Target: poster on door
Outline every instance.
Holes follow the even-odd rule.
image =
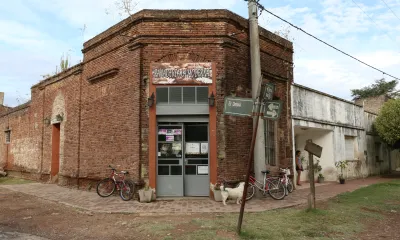
[[[208,154],[208,143],[201,143],[201,154]]]
[[[197,171],[198,175],[204,175],[208,174],[209,169],[208,166],[198,166],[198,167]]]
[[[186,143],[186,148],[185,150],[186,154],[200,154],[200,143]]]
[[[159,128],[158,135],[165,135],[169,136],[176,135],[182,135],[182,129],[160,129]]]

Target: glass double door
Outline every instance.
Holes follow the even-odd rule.
[[[208,123],[183,123],[175,124],[158,124],[158,140],[157,147],[158,151],[157,158],[157,196],[209,196],[209,152],[208,127]]]

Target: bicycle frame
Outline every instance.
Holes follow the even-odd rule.
[[[272,181],[270,179],[276,180],[278,178],[271,177],[267,177],[267,176],[265,173],[263,179],[264,180],[263,183],[260,182],[252,176],[250,176],[249,181],[252,184],[261,191],[263,191],[263,193],[265,193],[269,191],[267,182],[272,184]]]
[[[116,186],[118,191],[120,190],[120,185],[121,183],[125,185],[125,174],[118,174],[115,169],[112,169],[112,173],[110,177],[114,182]],[[118,181],[116,178],[116,176],[120,178]]]
[[[288,168],[283,168],[285,169],[280,168],[280,171],[283,176],[282,178],[280,175],[281,180],[285,187],[287,187],[289,182],[289,179],[288,175],[290,175],[290,169]]]

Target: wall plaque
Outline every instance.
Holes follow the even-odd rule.
[[[201,63],[151,63],[151,72],[152,78],[151,80],[153,84],[212,84],[212,63],[208,62]]]

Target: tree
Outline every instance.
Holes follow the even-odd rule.
[[[369,86],[359,89],[353,89],[351,90],[353,99],[355,100],[356,99],[365,98],[383,95],[386,95],[392,98],[395,98],[400,97],[400,91],[395,89],[398,83],[398,80],[386,81],[383,77],[382,79],[376,80],[375,83]]]
[[[374,124],[374,126],[379,136],[387,143],[392,146],[400,140],[400,99],[391,99],[383,105],[383,106]]]
[[[120,17],[124,17],[124,15],[126,15],[132,20],[133,20],[132,15],[139,3],[140,2],[135,2],[132,0],[116,0],[114,3],[115,7],[118,12],[117,12]],[[109,9],[105,9],[105,13],[108,15],[113,15],[113,11],[114,12],[110,7]]]

